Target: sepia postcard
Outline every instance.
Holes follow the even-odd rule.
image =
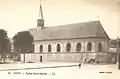
[[[0,0],[0,77],[6,79],[15,79],[13,78],[22,79],[51,79],[114,79],[119,79],[120,77],[120,19],[120,0]]]

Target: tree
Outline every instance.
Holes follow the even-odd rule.
[[[13,38],[14,43],[14,47],[15,51],[22,53],[24,53],[24,63],[25,61],[25,53],[32,52],[33,52],[33,40],[34,40],[32,35],[27,31],[20,31],[22,32],[18,32]]]
[[[19,32],[13,37],[14,45],[15,50],[22,53],[24,52],[28,53],[26,52],[34,52],[32,51],[33,49],[33,36],[27,31],[21,31],[23,32]]]
[[[10,45],[10,42],[8,36],[7,37],[7,33],[4,29],[0,29],[0,53],[4,59],[4,64],[5,62],[6,54],[10,52],[10,47],[11,49]]]

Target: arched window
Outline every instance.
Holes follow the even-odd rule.
[[[48,48],[48,52],[51,52],[51,45],[49,43]]]
[[[77,53],[79,51],[81,51],[81,43],[79,43],[76,45],[76,49]]]
[[[66,47],[66,51],[69,52],[71,51],[71,44],[69,43],[67,43]]]
[[[87,45],[87,50],[90,51],[92,50],[92,43],[89,42]]]
[[[102,52],[103,51],[103,47],[101,43],[99,43],[98,46],[98,52]]]
[[[57,52],[60,52],[61,48],[60,49],[60,44],[57,44]]]
[[[40,52],[43,52],[43,45],[40,45]]]

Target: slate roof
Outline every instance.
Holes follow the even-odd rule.
[[[34,36],[37,31],[37,28],[31,28],[33,29],[29,29],[29,32],[32,33],[30,34]]]
[[[41,30],[38,30],[38,31],[34,29],[32,31],[32,29],[30,30],[33,36],[34,36],[34,40],[48,40],[63,39],[68,39],[73,38],[71,39],[78,38],[86,38],[90,37],[101,38],[105,38],[107,37],[109,39],[108,35],[107,35],[102,26],[100,22],[98,21],[89,21],[91,22],[78,23],[63,25],[56,26],[54,27],[47,27]]]

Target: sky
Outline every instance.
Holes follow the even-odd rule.
[[[101,23],[106,32],[110,38],[115,39],[118,37],[116,36],[120,36],[120,0],[42,0],[43,15],[44,17],[45,23],[45,27],[55,26],[60,25],[76,23],[93,21],[95,20],[99,20]],[[1,29],[5,29],[8,33],[8,35],[11,39],[17,32],[27,30],[31,28],[36,28],[37,26],[37,20],[39,16],[39,10],[40,0],[0,0],[0,27]]]

